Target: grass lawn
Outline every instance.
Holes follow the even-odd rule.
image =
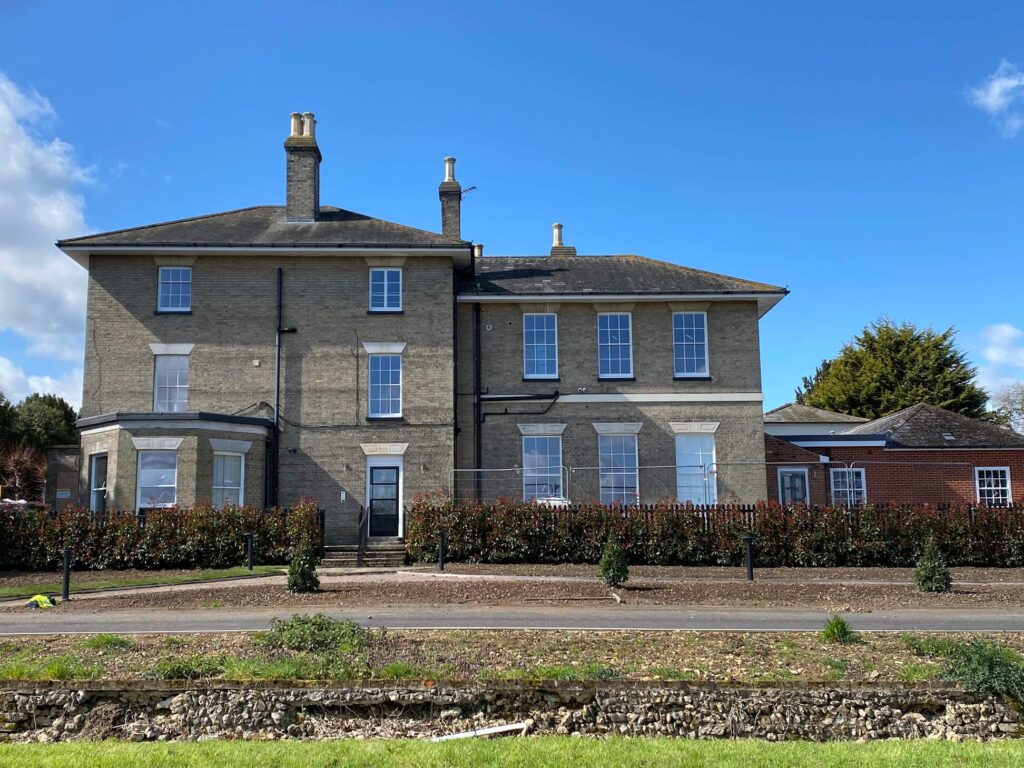
[[[1019,765],[1024,756],[1024,743],[1017,741],[966,743],[893,741],[867,744],[843,743],[790,743],[778,744],[750,741],[692,741],[661,739],[620,739],[596,740],[559,737],[515,738],[486,741],[470,740],[440,744],[418,741],[256,742],[225,742],[142,744],[110,742],[16,745],[0,745],[0,764],[8,768],[107,768],[144,765],[148,768],[200,768],[206,766],[241,768],[308,768],[354,766],[444,766],[454,768],[486,765],[491,766],[675,766],[756,768],[762,766],[853,768],[880,766],[891,768],[924,768],[984,766],[990,768]]]
[[[82,590],[107,589],[142,586],[156,586],[180,584],[247,575],[251,574],[244,566],[224,569],[197,570],[193,572],[163,574],[159,571],[129,578],[92,579],[77,581],[73,572],[70,587],[72,593]],[[27,595],[60,593],[62,587],[60,579],[50,582],[27,581],[23,584],[15,584],[0,587],[0,598],[8,598]],[[254,566],[253,575],[271,575],[283,573],[285,569],[281,566]]]

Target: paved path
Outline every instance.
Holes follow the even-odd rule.
[[[617,606],[587,607],[541,606],[513,607],[457,605],[437,606],[409,605],[327,609],[160,610],[95,613],[63,612],[59,609],[0,614],[0,635],[115,632],[120,633],[168,632],[173,633],[265,630],[274,616],[286,617],[296,612],[322,612],[337,619],[350,619],[371,627],[442,629],[594,629],[793,631],[818,631],[828,617],[828,612],[799,609],[744,609],[665,606]],[[870,631],[1024,631],[1024,609],[905,609],[846,614],[854,629]]]

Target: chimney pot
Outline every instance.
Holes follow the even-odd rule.
[[[479,243],[473,245],[473,254],[474,258],[481,258],[483,255],[484,245]]]
[[[565,246],[563,240],[563,226],[560,222],[552,225],[553,236],[552,245],[550,252],[550,256],[577,256],[575,247]]]
[[[439,198],[441,203],[442,225],[442,234],[446,237],[456,240],[461,240],[461,209],[462,189],[460,184],[456,181],[454,173],[455,157],[444,157],[445,171],[445,176],[439,187]]]
[[[286,154],[286,220],[292,222],[314,222],[319,216],[319,168],[322,157],[315,139],[315,120],[313,114],[309,112],[302,114],[294,111],[291,115],[291,133],[284,143]]]

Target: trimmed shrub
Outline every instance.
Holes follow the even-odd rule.
[[[914,577],[917,588],[922,592],[948,592],[951,588],[952,581],[950,572],[946,565],[934,536],[930,536],[926,542],[921,556],[916,565]]]
[[[320,584],[316,570],[318,558],[314,548],[308,537],[302,536],[296,544],[295,550],[289,566],[287,580],[287,588],[289,592],[298,593],[311,593],[319,591]]]
[[[202,503],[193,507],[150,510],[144,517],[117,511],[100,517],[82,508],[68,508],[55,515],[40,510],[0,509],[0,570],[38,571],[59,570],[64,546],[71,546],[73,554],[73,568],[77,570],[197,568],[219,568],[240,565],[245,561],[245,532],[254,533],[254,554],[257,562],[265,564],[283,564],[288,562],[297,541],[304,536],[311,542],[316,553],[321,549],[316,502],[304,500],[291,510],[261,510],[251,507],[216,507]]]
[[[601,578],[608,587],[617,587],[623,585],[628,579],[628,556],[615,538],[610,538],[605,546],[600,560],[599,567]]]
[[[614,535],[633,565],[743,565],[744,549],[740,536],[751,531],[757,540],[757,567],[911,567],[917,560],[922,542],[932,535],[952,565],[1015,567],[1024,565],[1024,511],[1017,509],[975,507],[940,508],[923,505],[873,505],[860,508],[829,507],[787,508],[772,503],[696,508],[669,501],[630,507],[581,504],[561,509],[507,498],[494,503],[458,502],[439,493],[416,496],[407,516],[406,545],[412,560],[434,561],[440,530],[447,532],[449,559],[454,562],[598,563],[609,537]]]

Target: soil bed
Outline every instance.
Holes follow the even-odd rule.
[[[495,579],[391,578],[369,576],[340,581],[324,581],[320,593],[295,595],[287,592],[282,584],[238,584],[142,593],[130,593],[70,601],[58,609],[62,611],[111,611],[141,609],[211,609],[418,604],[423,605],[469,604],[488,605],[525,605],[532,604],[599,605],[604,599],[612,604],[609,590],[595,579],[588,581],[516,581]],[[948,594],[921,594],[909,585],[824,583],[810,584],[764,580],[753,581],[703,581],[685,582],[635,578],[616,591],[624,604],[768,607],[799,607],[841,612],[858,612],[897,608],[1019,607],[1024,604],[1024,585],[1002,584],[956,587]],[[13,607],[5,610],[16,611],[25,609]]]
[[[592,632],[572,631],[388,630],[373,633],[373,676],[391,679],[433,679],[662,680],[767,683],[814,681],[843,682],[917,682],[937,679],[941,667],[936,662],[913,655],[901,638],[890,634],[864,634],[862,642],[848,646],[823,643],[816,633],[645,632],[641,631]],[[206,658],[258,659],[265,651],[250,632],[172,636],[155,634],[130,637],[118,648],[112,642],[101,647],[80,636],[53,636],[0,640],[0,678],[15,668],[15,660],[28,658],[41,667],[49,659],[74,656],[82,669],[93,669],[92,679],[117,680],[153,679],[168,660]],[[1024,633],[1000,634],[999,643],[1024,652]]]

